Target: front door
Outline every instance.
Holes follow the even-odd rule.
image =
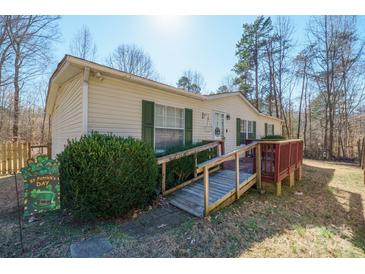
[[[215,139],[223,139],[224,137],[224,113],[220,112],[214,112],[214,122],[213,131],[213,135]]]

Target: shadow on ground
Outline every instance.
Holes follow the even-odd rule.
[[[279,257],[362,257],[365,253],[365,232],[364,211],[362,203],[364,199],[360,194],[363,190],[364,186],[346,170],[336,172],[336,178],[334,178],[335,169],[329,165],[311,165],[304,165],[304,173],[303,180],[297,183],[294,188],[289,188],[288,184],[284,184],[282,197],[273,196],[273,185],[267,185],[268,191],[264,196],[253,190],[229,207],[225,208],[205,219],[190,220],[176,229],[168,233],[151,235],[142,241],[133,241],[133,248],[123,244],[114,251],[114,256],[151,257]]]
[[[123,220],[108,221],[91,224],[77,224],[69,220],[69,216],[56,212],[47,215],[39,221],[31,224],[25,222],[24,233],[26,254],[21,255],[15,214],[0,217],[1,236],[0,243],[0,256],[7,257],[70,257],[69,247],[72,242],[100,235],[106,237],[112,242],[113,250],[107,255],[113,257],[316,257],[363,257],[365,253],[365,227],[363,203],[365,196],[361,173],[353,167],[333,165],[317,161],[305,161],[303,179],[292,188],[284,184],[282,197],[273,196],[273,185],[267,185],[267,193],[263,195],[252,189],[238,201],[204,219],[193,218],[172,207],[165,209],[154,209],[130,222]]]

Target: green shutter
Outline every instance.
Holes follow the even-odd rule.
[[[265,138],[267,135],[268,129],[268,125],[266,122],[265,124]]]
[[[193,138],[193,134],[192,136],[193,130],[193,120],[192,109],[185,109],[185,144],[188,145],[192,144]]]
[[[241,142],[240,133],[241,120],[240,118],[236,118],[236,145],[239,146],[240,146]]]
[[[251,139],[256,139],[256,121],[253,121],[253,138]]]
[[[248,126],[248,122],[247,120],[243,120],[243,124],[244,124],[246,128],[244,133],[243,134],[241,138],[241,143],[244,144],[246,143],[246,139],[247,135],[246,137]]]
[[[142,104],[142,140],[147,143],[151,145],[153,148],[154,144],[154,102],[148,101],[144,101],[143,99]]]
[[[272,124],[272,134],[275,135],[274,124]]]

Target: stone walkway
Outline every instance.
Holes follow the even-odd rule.
[[[135,220],[129,221],[121,225],[122,232],[139,240],[146,236],[151,236],[165,232],[178,226],[193,218],[191,215],[172,206],[164,206],[166,207],[155,208],[138,216]],[[70,247],[71,255],[72,257],[81,258],[94,258],[108,256],[108,253],[112,251],[113,247],[107,237],[100,236],[96,236],[89,239],[72,243]]]
[[[163,232],[165,232],[180,225],[193,218],[191,215],[173,206],[168,206],[166,207],[155,208],[143,214],[136,219],[132,221],[122,224],[122,231],[128,235],[138,238]]]

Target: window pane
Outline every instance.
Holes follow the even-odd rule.
[[[169,148],[179,145],[183,145],[183,133],[184,131],[180,129],[164,129],[156,128],[155,131],[155,147],[156,151],[164,151]]]
[[[164,126],[164,107],[160,105],[156,105],[156,109],[155,116],[156,114],[155,121],[155,126],[162,127]]]
[[[175,125],[175,108],[171,107],[166,107],[166,127],[173,128],[177,127]]]
[[[176,109],[176,127],[179,128],[184,128],[184,114],[183,109]]]

